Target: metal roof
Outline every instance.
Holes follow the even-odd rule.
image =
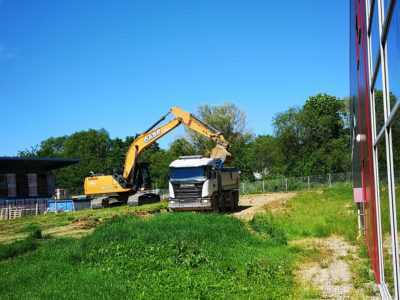
[[[10,157],[0,157],[0,174],[11,173],[19,174],[36,173],[43,173],[75,164],[79,163],[82,159],[75,159],[53,158],[32,158]]]

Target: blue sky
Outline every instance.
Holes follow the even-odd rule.
[[[175,105],[194,113],[200,104],[220,105],[229,100],[245,110],[249,126],[257,134],[271,134],[273,116],[295,105],[302,106],[309,97],[319,93],[326,93],[340,97],[347,97],[349,88],[348,71],[348,23],[349,9],[347,1],[299,1],[295,0],[283,1],[167,1],[57,0],[0,0],[0,77],[1,131],[0,156],[13,156],[49,137],[68,135],[80,130],[105,128],[112,138],[133,135],[146,129]],[[164,148],[177,137],[182,137],[185,130],[181,127],[159,141]]]

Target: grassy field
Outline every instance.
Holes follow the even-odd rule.
[[[1,297],[5,299],[36,298],[114,298],[118,299],[125,298],[257,298],[270,299],[319,297],[318,293],[311,292],[296,282],[295,271],[297,264],[322,254],[318,249],[304,249],[297,245],[292,245],[291,241],[314,237],[326,237],[333,234],[342,235],[351,243],[356,244],[357,225],[350,186],[316,191],[305,191],[289,201],[287,209],[275,214],[268,212],[256,216],[248,223],[227,215],[219,215],[212,213],[157,213],[163,210],[165,204],[140,209],[145,212],[154,214],[144,218],[134,211],[126,211],[127,207],[98,211],[91,211],[49,216],[0,222],[0,232],[14,229],[24,231],[26,235],[23,239],[7,244],[0,244],[0,285]],[[102,219],[93,232],[81,238],[55,238],[41,234],[41,229],[68,224],[85,217]]]

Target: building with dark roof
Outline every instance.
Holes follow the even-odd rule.
[[[54,194],[56,186],[55,176],[51,173],[51,171],[75,164],[80,163],[80,159],[39,158],[2,157],[0,157],[0,199],[14,199],[37,198],[45,198],[52,197]]]

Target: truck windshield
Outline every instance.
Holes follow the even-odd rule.
[[[175,168],[171,169],[171,180],[186,180],[199,179],[203,179],[206,177],[204,168],[196,167],[191,167],[187,168]]]

